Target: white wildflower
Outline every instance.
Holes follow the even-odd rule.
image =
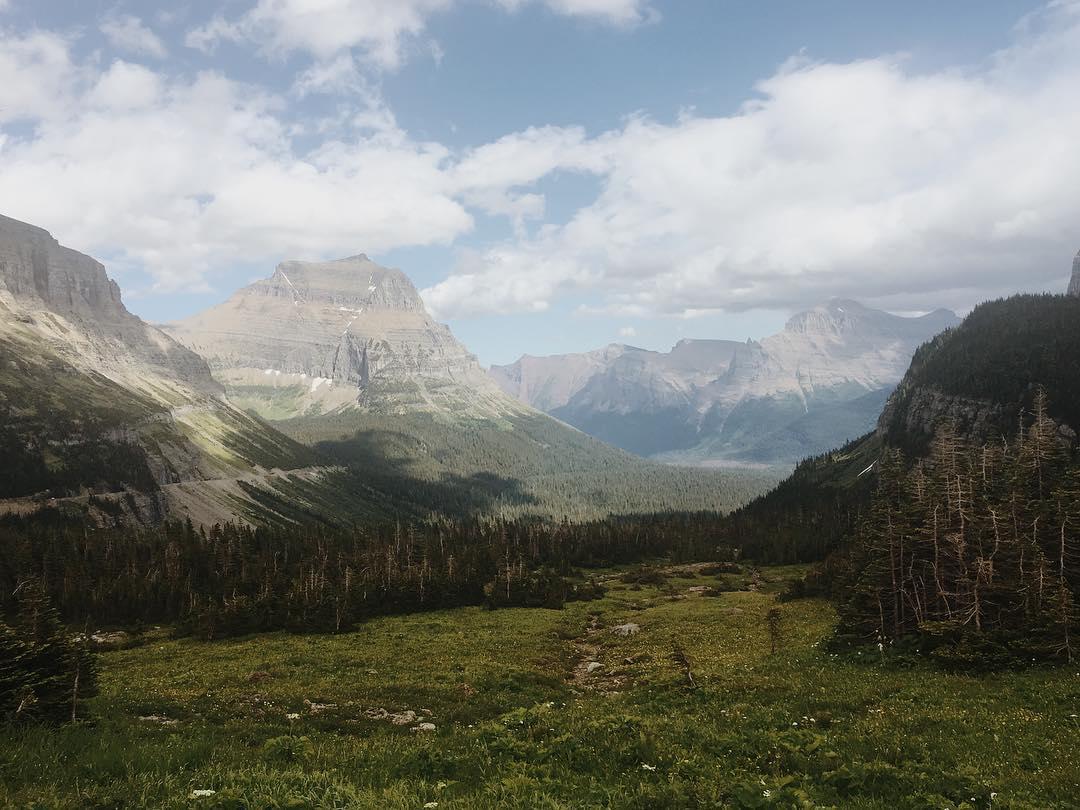
[[[209,797],[216,794],[216,790],[210,789],[194,789],[190,795],[190,798],[194,799],[197,798]]]
[[[656,771],[656,766],[654,766],[647,764],[642,764],[642,769],[648,771],[653,772],[651,771]]]
[[[296,720],[300,718],[300,713],[288,713],[285,715],[287,720],[292,721]]]
[[[425,808],[437,808],[438,806],[438,802],[436,801],[429,801],[422,806]]]

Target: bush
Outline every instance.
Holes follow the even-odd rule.
[[[634,570],[623,573],[619,578],[621,582],[628,584],[661,586],[667,583],[667,577],[661,570],[648,566],[643,566]]]
[[[269,761],[279,763],[303,763],[309,760],[314,754],[314,745],[308,736],[298,736],[284,735],[268,739],[263,746],[263,757]]]

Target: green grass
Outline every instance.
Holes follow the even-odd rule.
[[[1075,807],[1080,784],[1076,752],[1080,743],[1080,676],[1075,667],[971,677],[878,661],[876,655],[837,657],[821,649],[835,619],[831,608],[820,600],[776,604],[775,593],[798,569],[765,569],[760,589],[703,597],[687,589],[716,583],[717,577],[670,575],[662,586],[627,586],[606,571],[608,597],[557,611],[464,609],[373,620],[354,633],[337,636],[268,635],[209,644],[152,635],[144,646],[102,655],[102,694],[93,701],[93,721],[58,729],[7,730],[0,734],[0,805],[18,807],[278,807],[465,808],[851,807],[855,808],[990,807],[1034,808]],[[585,685],[569,679],[585,648],[605,667]],[[401,726],[366,716],[374,708],[416,712],[418,721]],[[765,616],[775,606],[781,611],[781,649],[772,655]],[[685,671],[671,655],[677,642],[688,660],[697,688],[687,687]],[[630,621],[641,626],[636,636],[616,637],[609,628]],[[137,719],[150,714],[180,721],[172,725]],[[409,730],[425,719],[436,725],[434,733]],[[194,789],[217,790],[213,797],[190,799]]]

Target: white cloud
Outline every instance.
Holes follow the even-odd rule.
[[[575,17],[593,18],[617,25],[634,25],[659,19],[659,13],[645,0],[542,0],[543,4],[555,13]],[[509,10],[514,10],[528,3],[532,0],[495,0],[503,7]]]
[[[119,51],[162,59],[168,55],[168,51],[161,39],[137,17],[132,15],[115,15],[107,18],[100,24],[100,29],[112,46]]]
[[[285,100],[210,72],[187,78],[171,78],[122,61],[102,69],[73,66],[62,41],[35,35],[0,42],[0,105],[9,117],[31,119],[33,131],[11,130],[2,144],[0,192],[4,213],[48,228],[67,244],[92,253],[113,255],[123,265],[146,267],[160,290],[205,288],[213,270],[243,261],[261,261],[271,265],[285,256],[318,257],[383,251],[402,245],[445,243],[472,227],[472,218],[455,196],[445,174],[448,151],[436,144],[415,143],[397,129],[354,128],[348,121],[316,149],[300,153],[294,145]],[[17,87],[57,85],[57,76],[67,77],[65,103],[35,107],[33,94],[17,95]]]
[[[40,119],[62,114],[68,100],[70,88],[77,79],[78,71],[69,56],[67,41],[59,35],[35,30],[23,37],[0,34],[0,122]]]
[[[48,227],[66,244],[147,269],[159,290],[204,288],[217,270],[250,261],[271,265],[284,257],[317,258],[427,244],[450,244],[472,229],[474,212],[508,217],[515,237],[462,257],[454,273],[422,294],[444,318],[487,312],[544,311],[562,298],[587,293],[592,311],[689,316],[720,309],[802,306],[833,295],[855,296],[894,310],[966,305],[990,293],[1062,283],[1080,238],[1080,111],[1074,100],[1080,81],[1080,4],[1058,4],[1025,25],[1016,44],[977,69],[916,73],[902,59],[885,57],[846,64],[793,61],[759,84],[757,97],[726,118],[687,115],[666,124],[640,115],[594,138],[578,127],[535,127],[458,154],[404,132],[364,70],[364,56],[328,42],[286,95],[275,95],[210,72],[178,77],[124,61],[73,60],[66,38],[42,32],[0,36],[0,201],[4,213]],[[547,223],[541,180],[566,171],[593,176],[601,191],[562,224]],[[380,35],[396,55],[441,0],[422,6],[407,0],[420,23],[387,23],[370,42],[378,54]],[[312,93],[342,93],[349,99],[321,120],[294,117],[289,104]],[[321,10],[377,10],[382,4],[319,0]],[[256,8],[280,11],[301,0],[264,0]],[[291,35],[298,44],[315,36],[302,24]],[[362,49],[355,30],[342,40]]]
[[[864,298],[897,310],[937,304],[962,306],[989,294],[1021,288],[1042,289],[1062,281],[1080,239],[1080,114],[1074,98],[1080,82],[1080,3],[1057,3],[1011,48],[980,69],[916,73],[900,58],[887,57],[845,64],[791,62],[758,86],[760,95],[728,118],[687,115],[670,125],[639,117],[598,138],[565,140],[565,131],[532,140],[517,135],[503,140],[526,154],[495,162],[503,185],[524,184],[549,168],[596,171],[602,178],[601,194],[563,226],[541,226],[531,238],[515,239],[472,259],[423,294],[443,317],[541,308],[584,289],[603,297],[602,310],[616,313],[693,315],[715,310],[796,307],[834,295]],[[511,150],[497,144],[477,151],[481,155]]]
[[[318,61],[327,61],[353,48],[369,63],[386,70],[395,70],[405,60],[407,48],[425,30],[428,18],[462,4],[462,0],[257,0],[254,6],[234,19],[219,14],[187,34],[186,45],[207,51],[222,41],[257,42],[267,55],[277,56],[297,51],[309,53]],[[659,15],[645,0],[490,0],[496,5],[510,11],[530,3],[541,2],[555,13],[572,17],[591,18],[619,26],[629,26],[658,19]],[[428,41],[424,48],[440,64],[444,54],[437,42]]]
[[[623,326],[618,331],[618,336],[622,338],[633,338],[637,336],[637,331],[634,327],[630,326]]]
[[[233,21],[219,15],[205,25],[190,32],[186,41],[189,46],[206,49],[223,40],[258,42],[268,54],[275,55],[298,51],[308,52],[320,60],[329,60],[344,51],[355,48],[374,64],[384,69],[394,69],[402,63],[406,41],[422,32],[430,15],[449,8],[454,0],[259,0],[254,7]]]

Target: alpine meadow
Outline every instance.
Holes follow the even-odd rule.
[[[109,0],[0,0],[0,807],[27,810],[190,808],[197,810],[748,809],[1064,810],[1080,807],[1080,252],[1080,0],[717,3],[712,0]]]

